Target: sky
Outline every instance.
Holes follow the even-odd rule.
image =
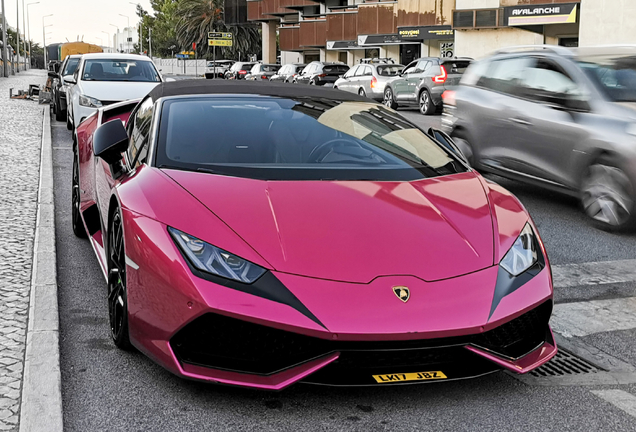
[[[130,3],[138,3],[148,11],[150,11],[150,0],[40,0],[38,4],[34,4],[28,7],[30,25],[31,39],[41,45],[43,40],[42,17],[53,13],[53,16],[44,18],[45,25],[53,24],[47,28],[46,44],[80,40],[86,42],[106,46],[112,45],[113,35],[116,31],[115,27],[108,24],[114,24],[121,30],[128,25],[128,19],[118,14],[128,15],[131,27],[138,22],[135,5]],[[23,34],[23,1],[25,10],[27,4],[37,2],[38,0],[4,0],[8,27],[16,28],[17,22],[16,3],[19,3],[20,27],[20,33]],[[108,32],[108,36],[102,32]]]

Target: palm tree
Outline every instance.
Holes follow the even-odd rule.
[[[189,47],[193,43],[197,43],[197,51],[200,56],[211,52],[208,48],[208,31],[233,32],[233,46],[220,48],[222,57],[230,59],[238,57],[238,53],[249,54],[258,54],[261,50],[261,38],[259,28],[253,25],[231,26],[226,25],[223,20],[224,0],[181,0],[178,5],[177,12],[178,17],[177,32],[177,38],[182,47]]]

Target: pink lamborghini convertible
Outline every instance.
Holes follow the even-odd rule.
[[[357,95],[324,88],[206,80],[161,83],[145,99],[102,107],[76,129],[73,174],[73,232],[89,238],[107,280],[110,326],[114,343],[122,349],[135,347],[176,375],[193,379],[266,389],[281,389],[298,382],[338,385],[383,385],[452,380],[478,376],[504,369],[524,374],[549,360],[557,350],[548,322],[554,305],[551,274],[545,248],[528,213],[514,196],[471,169],[448,137],[436,130],[424,132],[392,110]]]

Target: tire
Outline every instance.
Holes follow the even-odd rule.
[[[54,109],[55,117],[56,121],[63,122],[66,118],[66,111],[62,111],[60,107],[59,98],[55,101],[58,103],[54,103]]]
[[[632,178],[621,168],[621,164],[613,158],[606,156],[601,156],[586,169],[581,183],[580,198],[584,211],[594,226],[605,231],[616,232],[633,231],[636,227],[636,179]]]
[[[366,97],[366,93],[364,89],[365,88],[360,88],[358,92],[358,96],[359,95],[363,97]]]
[[[424,115],[431,115],[436,112],[436,107],[433,102],[429,92],[426,88],[420,92],[418,103],[419,103],[419,107],[420,113]]]
[[[309,83],[309,85],[317,85],[315,81],[316,80],[310,80]]]
[[[397,109],[399,105],[395,102],[393,93],[392,88],[388,87],[385,90],[384,95],[383,104],[388,107],[392,109]]]
[[[108,299],[109,321],[111,332],[111,336],[115,345],[120,349],[125,350],[131,350],[132,346],[130,342],[128,322],[126,265],[125,258],[125,249],[123,227],[123,223],[120,210],[116,207],[111,218],[108,234],[107,252],[108,286]]]
[[[72,174],[72,201],[71,203],[72,207],[71,211],[72,217],[72,227],[74,235],[80,238],[86,238],[87,234],[81,218],[80,209],[80,196],[79,177],[78,156],[74,151]]]
[[[67,109],[67,115],[66,124],[67,130],[71,131],[72,129],[73,131],[73,125],[70,120],[70,113]]]

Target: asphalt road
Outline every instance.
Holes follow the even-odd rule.
[[[65,429],[69,431],[167,431],[238,430],[242,431],[283,430],[346,430],[375,431],[446,430],[450,431],[479,430],[525,431],[530,430],[596,430],[611,431],[636,430],[636,420],[624,411],[602,400],[589,390],[612,387],[557,386],[547,387],[528,385],[503,372],[473,380],[398,387],[352,389],[297,385],[279,393],[269,393],[196,383],[177,378],[137,352],[129,353],[117,350],[110,340],[107,315],[106,285],[89,242],[74,237],[71,230],[71,136],[63,123],[52,122],[54,158],[57,258],[61,335],[60,340]],[[601,232],[588,226],[575,201],[535,188],[497,179],[519,196],[538,224],[553,263],[559,264],[634,258],[636,235],[614,235]],[[588,336],[582,340],[636,365],[633,330],[622,330]],[[570,288],[569,300],[584,301],[601,296],[612,298],[636,296],[636,283],[596,287]],[[439,116],[426,118],[415,111],[403,111],[404,115],[422,126],[439,124]],[[634,385],[620,387],[636,395]]]

